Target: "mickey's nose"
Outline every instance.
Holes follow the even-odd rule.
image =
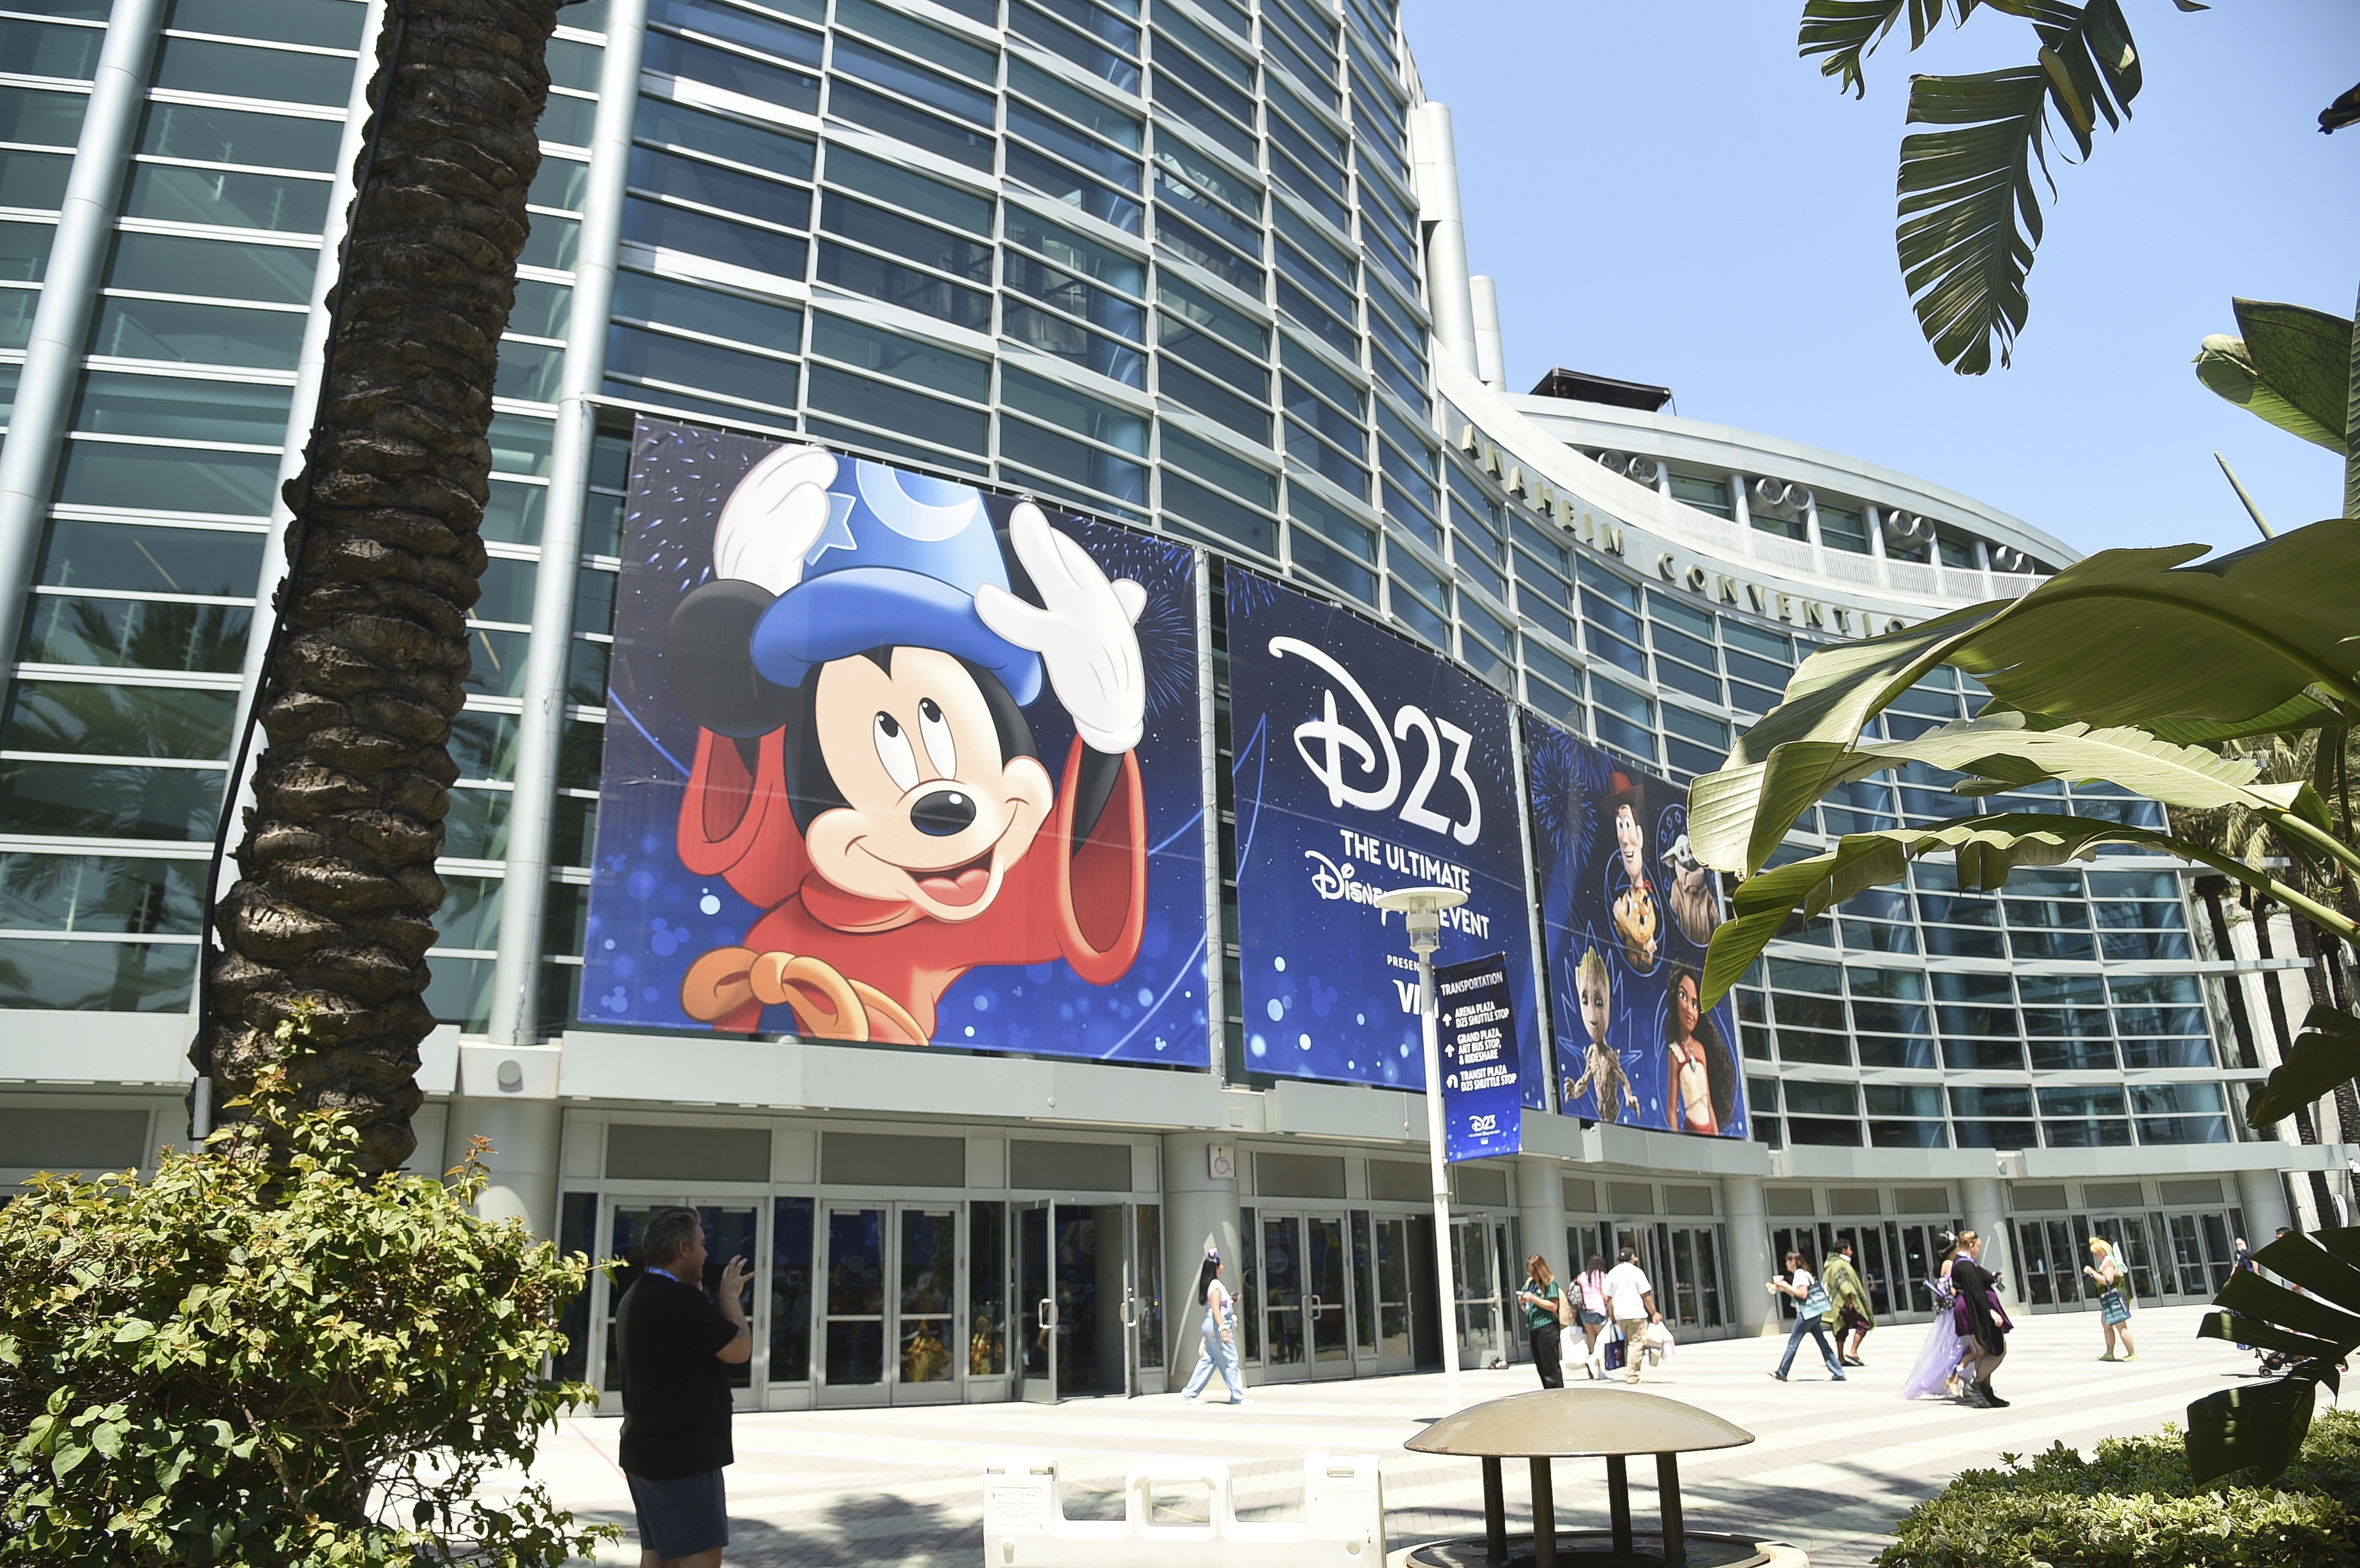
[[[942,789],[927,793],[912,806],[910,814],[914,826],[922,833],[931,836],[950,836],[963,831],[974,822],[978,815],[977,807],[970,797],[957,789]]]

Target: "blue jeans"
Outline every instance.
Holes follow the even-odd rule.
[[[1199,1360],[1184,1391],[1190,1399],[1197,1398],[1207,1385],[1213,1373],[1218,1369],[1228,1387],[1232,1401],[1241,1401],[1246,1398],[1241,1380],[1238,1346],[1233,1337],[1225,1343],[1214,1315],[1208,1309],[1204,1318],[1202,1348]]]
[[[1778,1368],[1778,1376],[1785,1377],[1789,1371],[1802,1339],[1808,1334],[1817,1344],[1833,1380],[1844,1380],[1845,1376],[1837,1355],[1827,1338],[1821,1318],[1816,1315],[1798,1313]]]

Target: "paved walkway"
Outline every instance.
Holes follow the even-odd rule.
[[[1055,1454],[1068,1478],[1105,1489],[1084,1504],[1095,1517],[1120,1518],[1120,1478],[1134,1458],[1162,1454],[1222,1457],[1233,1465],[1242,1513],[1279,1520],[1301,1507],[1301,1455],[1315,1449],[1381,1454],[1391,1547],[1480,1530],[1477,1464],[1409,1454],[1399,1445],[1440,1410],[1442,1378],[1439,1374],[1252,1388],[1245,1409],[1187,1405],[1176,1397],[738,1416],[728,1486],[734,1539],[725,1559],[734,1568],[823,1568],[868,1563],[975,1568],[982,1563],[980,1465],[1007,1452]],[[2193,1335],[2202,1308],[2142,1311],[2136,1323],[2142,1355],[2136,1363],[2100,1366],[2096,1315],[2027,1316],[1996,1382],[2013,1408],[1995,1411],[1896,1397],[1926,1330],[1913,1323],[1879,1330],[1846,1384],[1831,1384],[1807,1340],[1789,1384],[1771,1381],[1781,1341],[1725,1341],[1687,1346],[1646,1382],[1649,1389],[1710,1408],[1757,1434],[1754,1444],[1683,1462],[1683,1488],[1692,1529],[1744,1530],[1801,1545],[1819,1568],[1863,1568],[1885,1545],[1896,1518],[1961,1469],[2063,1443],[2087,1450],[2103,1436],[2150,1432],[2183,1417],[2189,1400],[2252,1373],[2252,1357]],[[637,1563],[628,1494],[614,1458],[618,1421],[600,1416],[565,1421],[544,1447],[535,1472],[576,1512],[622,1523],[627,1541],[601,1562]],[[1554,1486],[1563,1528],[1604,1527],[1602,1465],[1560,1460]],[[1530,1367],[1464,1374],[1463,1395],[1470,1403],[1534,1388]],[[1529,1479],[1513,1464],[1506,1472],[1511,1529],[1529,1528]],[[1655,1508],[1652,1465],[1633,1465],[1633,1508],[1644,1519]]]

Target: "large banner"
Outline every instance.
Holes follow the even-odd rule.
[[[586,1021],[1207,1066],[1197,652],[1191,552],[1140,534],[873,462],[643,418],[635,435],[580,1014]]]
[[[1454,1161],[1520,1153],[1522,1124],[1515,1046],[1514,1009],[1509,991],[1505,953],[1496,953],[1437,969],[1437,1054],[1443,1074],[1446,1160]]]
[[[1233,566],[1226,575],[1243,1010],[1248,1069],[1277,1075],[1424,1089],[1415,966],[1403,922],[1375,908],[1375,897],[1393,888],[1439,884],[1467,892],[1467,903],[1443,915],[1439,963],[1504,950],[1516,1020],[1514,1064],[1522,1104],[1546,1105],[1530,953],[1529,919],[1508,702],[1444,659],[1353,615]]]
[[[1637,770],[1528,713],[1524,727],[1561,1111],[1602,1121],[1743,1138],[1750,1135],[1733,1009],[1727,999],[1707,1014],[1698,1005],[1706,944],[1721,918],[1715,874],[1695,860],[1688,839],[1687,791],[1670,781]]]

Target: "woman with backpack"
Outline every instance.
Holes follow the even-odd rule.
[[[1572,1282],[1568,1293],[1574,1313],[1574,1320],[1584,1338],[1582,1358],[1588,1376],[1593,1380],[1602,1378],[1605,1373],[1600,1348],[1601,1337],[1608,1321],[1608,1299],[1605,1259],[1598,1254],[1590,1255],[1584,1271]]]

